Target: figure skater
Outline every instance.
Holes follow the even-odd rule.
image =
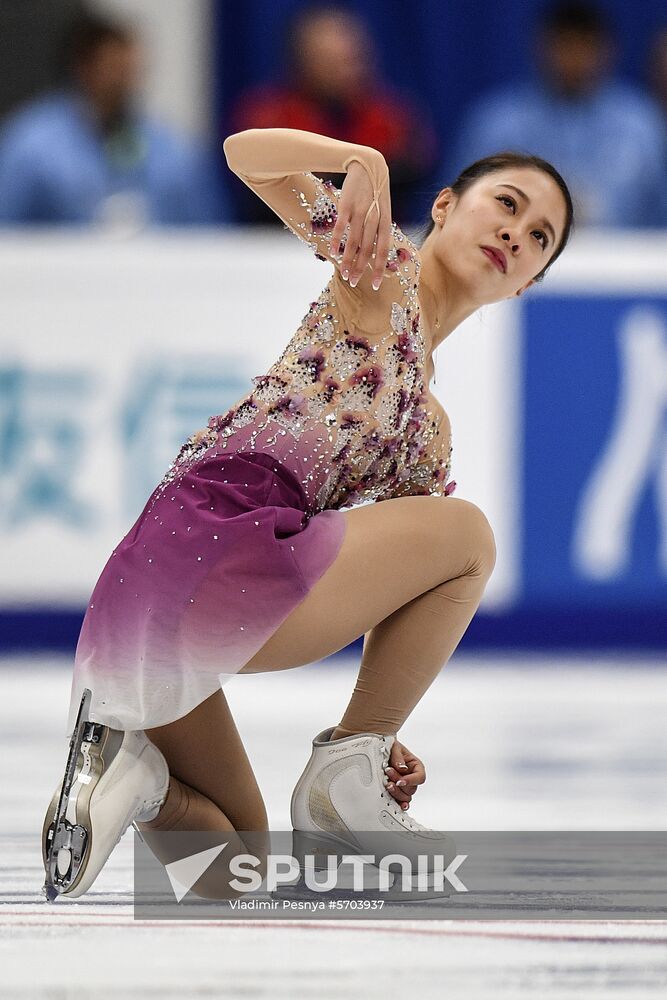
[[[115,845],[132,822],[162,861],[156,833],[164,831],[268,832],[266,807],[221,686],[233,674],[289,669],[321,660],[364,635],[363,653],[356,686],[341,720],[314,737],[310,759],[291,797],[294,837],[330,829],[342,844],[356,832],[392,829],[408,843],[429,843],[427,829],[407,815],[408,804],[425,777],[425,764],[397,739],[400,728],[452,654],[475,613],[495,562],[494,533],[478,506],[453,496],[449,418],[430,391],[434,350],[462,321],[483,305],[520,296],[542,277],[568,244],[574,207],[566,183],[552,165],[535,156],[507,151],[472,163],[432,203],[429,228],[419,247],[392,222],[386,161],[376,149],[288,128],[246,130],[225,139],[224,150],[230,167],[334,273],[278,359],[243,398],[186,440],[136,522],[110,556],[88,604],[76,651],[67,732],[71,737],[66,772],[46,812],[42,835],[47,898],[81,896],[91,886]],[[205,872],[191,890],[200,897],[222,899],[220,881]],[[310,171],[347,174],[340,190]],[[255,271],[257,295],[262,295],[262,257]],[[223,337],[238,333],[222,323]]]

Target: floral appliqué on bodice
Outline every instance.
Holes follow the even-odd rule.
[[[225,413],[210,417],[207,427],[197,431],[185,442],[163,479],[163,487],[205,455],[247,451],[264,451],[283,463],[303,484],[311,515],[325,509],[339,509],[402,495],[450,495],[457,484],[449,481],[452,446],[448,425],[444,441],[437,413],[429,413],[424,371],[425,347],[421,332],[417,293],[421,257],[416,247],[394,223],[384,285],[393,280],[386,335],[364,335],[347,320],[335,293],[335,274],[311,306],[281,355],[266,372],[251,379],[255,387]],[[293,188],[301,208],[306,208],[308,223],[290,218],[290,228],[324,260],[331,256],[330,234],[335,223],[339,189],[308,173],[317,193],[309,205],[303,191]],[[329,237],[326,257],[320,253]]]

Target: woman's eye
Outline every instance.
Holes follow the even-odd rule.
[[[509,202],[514,211],[516,209],[516,205],[514,199],[509,196],[505,195],[499,195],[497,199],[505,202]],[[541,231],[533,231],[539,234],[540,239],[538,240],[543,248],[547,248],[546,247],[548,240],[545,233]]]

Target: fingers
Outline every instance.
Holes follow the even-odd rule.
[[[351,269],[349,280],[350,286],[354,288],[364,273],[367,265],[370,261],[376,232],[376,228],[373,224],[370,218],[364,227],[360,247]],[[377,212],[371,214],[377,217]]]
[[[341,254],[340,245],[344,235],[349,219],[349,213],[342,211],[339,203],[337,220],[332,231],[330,247],[332,256],[337,258]]]
[[[361,220],[352,220],[350,223],[350,229],[348,234],[340,267],[342,276],[346,281],[350,278],[354,261],[362,236]]]
[[[343,279],[348,280],[351,287],[355,287],[370,264],[372,271],[371,277],[373,288],[377,290],[385,276],[388,255],[391,245],[392,231],[390,217],[383,214],[378,223],[378,211],[375,206],[364,226],[359,213],[355,216],[345,212],[340,212],[331,235],[331,254],[337,258],[340,253],[341,241],[345,241],[339,266]],[[346,236],[344,231],[349,228]]]
[[[409,751],[403,744],[395,739],[390,756],[390,764],[384,769],[389,779],[388,791],[401,805],[403,809],[407,808],[412,796],[416,791],[419,785],[424,783],[426,778],[425,768],[423,762]]]
[[[390,763],[396,768],[404,772],[408,769],[408,764],[406,760],[406,752],[407,750],[398,740],[394,740],[390,754]]]
[[[386,767],[385,772],[389,780],[399,787],[403,791],[409,794],[414,794],[418,788],[417,784],[411,782],[410,778],[391,767]]]
[[[412,777],[406,777],[392,767],[388,766],[384,769],[388,779],[387,790],[401,805],[407,807],[411,801],[412,795],[416,792],[418,785],[412,782]]]
[[[337,204],[337,216],[331,233],[330,252],[338,265],[342,278],[349,281],[351,287],[355,287],[369,266],[372,272],[370,282],[376,291],[385,276],[388,255],[392,244],[391,204],[388,184],[382,185],[382,190],[376,194],[370,178],[362,164],[350,161]],[[339,249],[344,241],[344,250]]]
[[[391,245],[391,237],[392,233],[390,219],[384,216],[379,225],[372,275],[372,285],[375,290],[379,289],[381,283],[385,275],[385,270],[389,252]]]
[[[390,764],[406,778],[412,784],[422,784],[426,779],[425,767],[422,761],[414,755],[398,741],[394,741],[390,755]]]
[[[402,808],[407,808],[411,800],[412,796],[406,793],[401,789],[396,788],[391,782],[387,787],[387,790],[392,797],[400,804]]]
[[[416,791],[416,786],[405,785],[399,787],[396,782],[389,782],[387,788],[395,799],[400,802],[409,802]]]

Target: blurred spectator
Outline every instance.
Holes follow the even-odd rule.
[[[306,130],[346,141],[372,146],[382,152],[390,168],[393,218],[401,225],[414,221],[422,212],[412,204],[422,188],[430,183],[437,160],[437,139],[429,113],[405,95],[385,85],[377,69],[374,45],[365,25],[355,13],[332,4],[310,4],[293,15],[286,33],[285,78],[283,83],[260,85],[241,95],[230,115],[230,133],[254,127],[286,127]],[[262,224],[279,221],[266,206],[239,183],[234,185],[239,221]]]
[[[0,76],[0,119],[4,118],[18,106],[61,83],[58,61],[66,35],[76,17],[81,16],[84,10],[83,0],[31,0],[18,3],[14,0],[0,0],[0,65],[2,69]]]
[[[567,180],[576,199],[581,225],[634,227],[666,225],[667,220],[660,215],[660,189],[664,181],[666,130],[655,102],[635,86],[610,78],[616,50],[610,24],[594,4],[559,3],[547,10],[538,29],[537,64],[543,75],[541,83],[517,82],[490,92],[477,101],[463,126],[450,163],[452,177],[473,160],[505,148],[525,150],[550,160]]]
[[[64,56],[67,85],[21,107],[4,122],[0,137],[0,224],[97,224],[134,229],[147,224],[196,224],[220,222],[222,207],[216,161],[193,141],[144,115],[136,106],[143,54],[133,29],[89,11],[77,19],[68,35]]]
[[[651,91],[661,111],[665,127],[667,131],[667,23],[657,33],[652,42],[650,47],[648,63],[648,78]],[[663,161],[663,179],[661,205],[661,217],[663,225],[667,226],[667,152]]]
[[[667,23],[656,35],[652,42],[649,57],[649,83],[652,91],[666,118],[667,116]]]

